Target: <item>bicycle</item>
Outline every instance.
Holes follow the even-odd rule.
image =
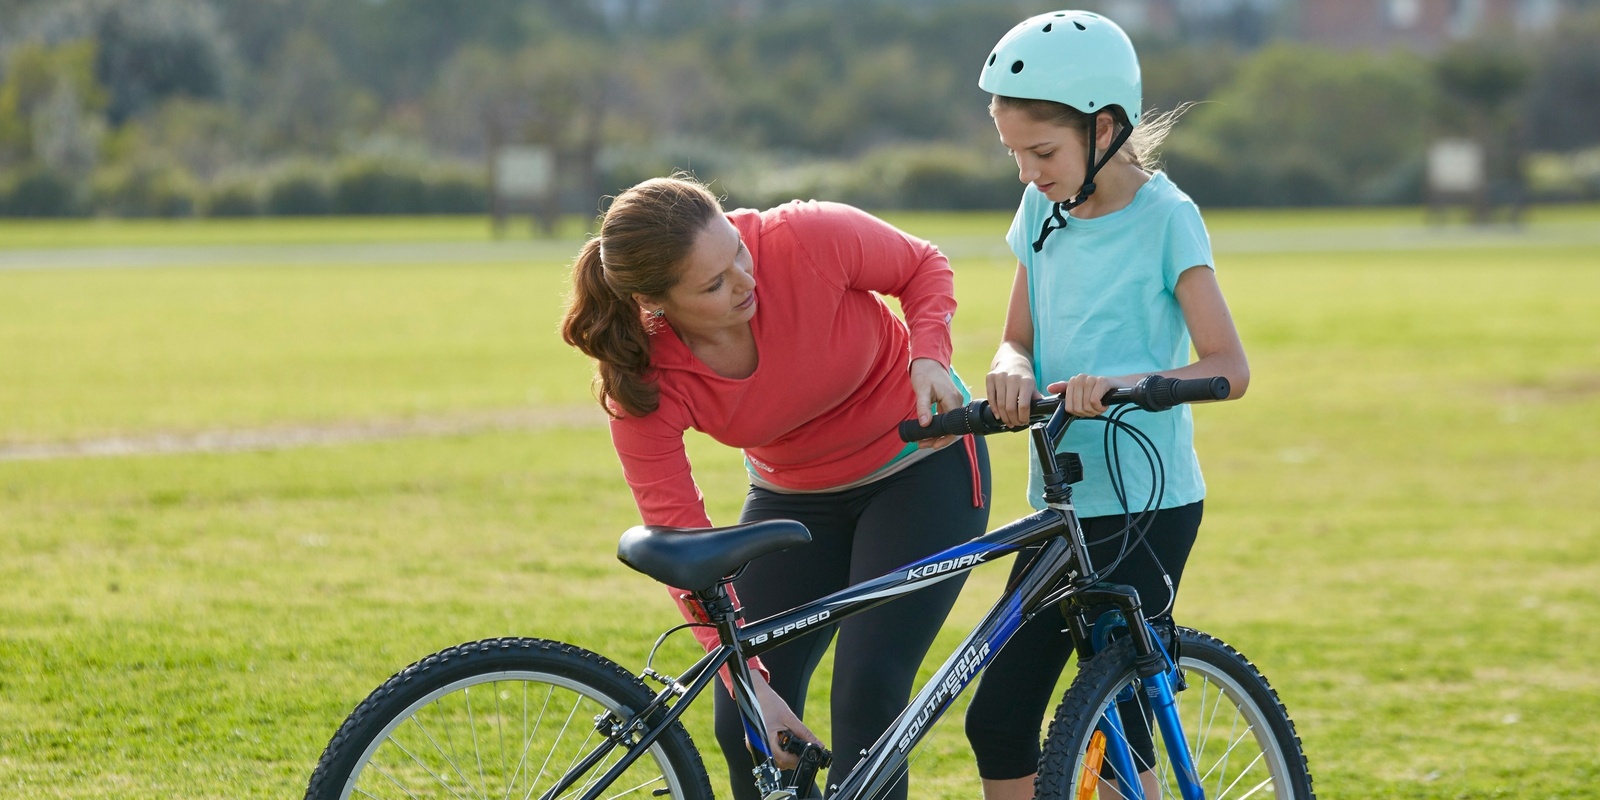
[[[713,796],[699,753],[679,718],[725,667],[758,765],[752,777],[766,800],[787,800],[805,795],[830,753],[793,737],[782,745],[799,757],[801,767],[787,774],[776,767],[746,661],[806,632],[965,572],[998,557],[1034,548],[1031,562],[839,785],[826,788],[829,800],[869,799],[905,776],[911,751],[1027,618],[1061,612],[1077,643],[1079,668],[1049,724],[1035,790],[1040,798],[1138,798],[1152,787],[1160,797],[1312,799],[1312,778],[1294,725],[1272,687],[1248,659],[1215,637],[1186,627],[1159,633],[1145,620],[1134,589],[1103,582],[1094,568],[1070,499],[1076,455],[1055,453],[1056,443],[1074,419],[1061,410],[1059,397],[1035,401],[1031,426],[1005,429],[981,400],[938,415],[928,428],[902,424],[902,439],[1028,430],[1044,475],[1047,508],[892,572],[753,623],[741,622],[725,587],[742,566],[760,555],[806,544],[810,534],[797,522],[776,519],[704,531],[636,526],[622,535],[617,554],[625,564],[667,585],[690,588],[706,617],[662,633],[639,676],[579,646],[534,638],[493,639],[458,645],[422,659],[393,676],[357,706],[328,744],[308,783],[306,800],[365,798],[541,798],[646,796],[696,800]],[[1131,389],[1112,391],[1104,402],[1161,411],[1181,403],[1227,397],[1226,379],[1181,380],[1152,376]],[[668,635],[696,624],[715,626],[722,643],[677,677],[654,670],[655,653]],[[1129,735],[1152,742],[1141,752]]]

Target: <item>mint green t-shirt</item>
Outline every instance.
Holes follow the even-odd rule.
[[[1039,390],[1080,373],[1110,376],[1175,369],[1191,363],[1191,339],[1174,292],[1180,274],[1193,266],[1214,268],[1209,238],[1197,206],[1160,171],[1143,184],[1127,207],[1094,219],[1069,218],[1067,226],[1051,233],[1039,253],[1032,250],[1043,223],[1051,214],[1053,203],[1029,184],[1006,239],[1027,272],[1030,307],[1034,326],[1034,368]],[[1156,414],[1135,410],[1123,418],[1152,439],[1165,470],[1165,490],[1153,508],[1172,508],[1202,500],[1206,491],[1193,444],[1192,414],[1186,405]],[[1104,422],[1074,421],[1059,449],[1080,454],[1086,477],[1073,486],[1074,505],[1080,518],[1119,515],[1125,510],[1114,492],[1107,468]],[[1125,434],[1118,434],[1121,474],[1129,509],[1136,514],[1147,505],[1154,475],[1140,448]],[[1036,460],[1031,466],[1029,503],[1043,509],[1041,476]]]

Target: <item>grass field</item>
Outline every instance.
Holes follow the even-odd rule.
[[[555,335],[574,239],[492,242],[478,219],[0,224],[0,798],[277,798],[298,796],[322,746],[354,704],[391,673],[423,655],[468,639],[517,634],[577,641],[638,669],[654,635],[676,619],[661,590],[614,561],[615,536],[638,519],[588,392],[588,366]],[[1600,768],[1600,476],[1600,208],[1536,212],[1522,229],[1426,228],[1415,210],[1211,214],[1220,275],[1251,357],[1254,380],[1244,402],[1197,409],[1198,443],[1210,487],[1206,524],[1186,577],[1179,618],[1235,643],[1271,677],[1299,725],[1323,798],[1593,798]],[[997,339],[1012,266],[999,242],[1005,216],[897,215],[895,221],[947,248],[958,273],[957,368],[979,380]],[[978,787],[956,709],[936,730],[914,768],[916,798],[976,798]],[[690,449],[715,520],[733,520],[744,486],[737,455],[697,437]],[[996,438],[996,523],[1022,513],[1022,440]],[[940,659],[999,587],[1001,566],[974,574],[941,643]],[[815,687],[809,720],[826,731],[826,683]],[[712,750],[708,708],[688,719],[701,747]]]

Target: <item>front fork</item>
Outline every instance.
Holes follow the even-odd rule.
[[[1135,665],[1145,697],[1163,737],[1184,800],[1203,800],[1204,792],[1177,712],[1176,693],[1185,687],[1175,659],[1169,656],[1152,627],[1144,621],[1137,592],[1132,587],[1113,584],[1098,584],[1073,596],[1068,614],[1080,659],[1087,660],[1105,646],[1110,630],[1120,625],[1125,626],[1135,652]],[[1119,789],[1128,800],[1145,800],[1143,786],[1135,776],[1140,772],[1135,768],[1117,703],[1134,698],[1118,696],[1096,726],[1106,739],[1105,757],[1121,778]],[[1122,619],[1116,619],[1116,612],[1108,612],[1091,624],[1087,617],[1090,608],[1110,604],[1120,612]],[[1140,620],[1139,625],[1128,625],[1125,620]]]

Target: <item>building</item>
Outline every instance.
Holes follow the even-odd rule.
[[[1565,9],[1562,0],[1298,0],[1295,5],[1297,38],[1310,43],[1342,48],[1384,48],[1402,46],[1426,52],[1437,50],[1451,42],[1495,31],[1530,33],[1545,31],[1556,25]]]

